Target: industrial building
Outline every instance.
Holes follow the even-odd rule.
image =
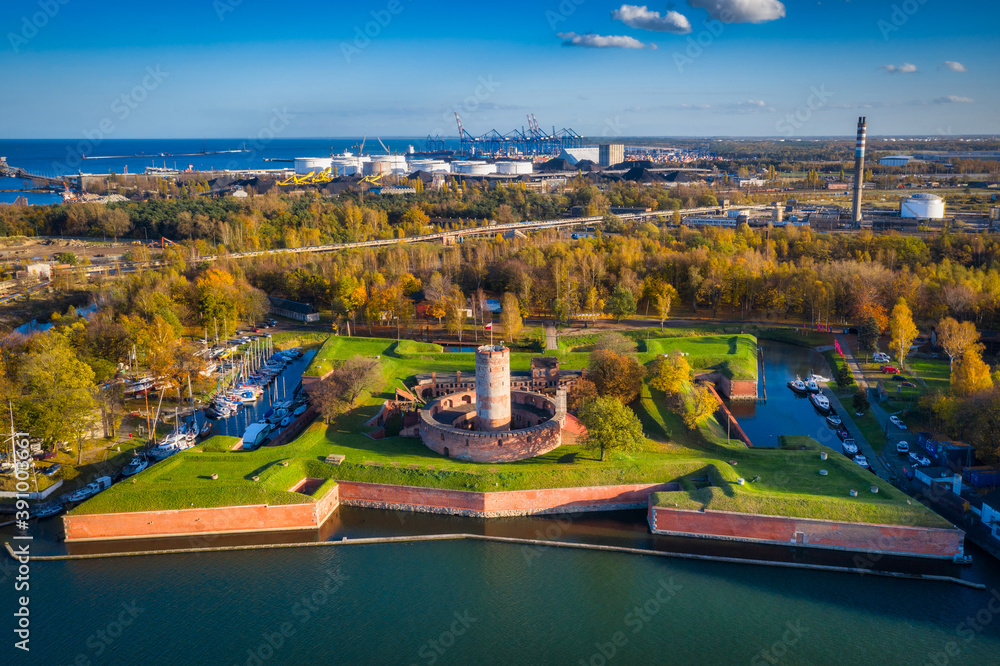
[[[902,167],[907,166],[910,162],[914,161],[914,156],[898,155],[894,156],[890,156],[884,157],[879,160],[880,165],[892,167]]]
[[[921,219],[943,219],[945,214],[945,202],[940,196],[932,194],[922,193],[916,193],[906,198],[901,201],[900,215],[902,218]]]
[[[599,159],[598,164],[603,167],[608,167],[620,164],[625,161],[625,155],[624,144],[603,144],[599,146]]]

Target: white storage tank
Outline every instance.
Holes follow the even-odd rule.
[[[307,157],[294,158],[294,168],[297,175],[304,175],[313,172],[319,172],[331,167],[333,159],[329,157],[323,158]]]
[[[902,200],[900,214],[902,218],[921,219],[943,219],[945,214],[945,202],[940,196],[932,194],[922,193],[916,193]]]
[[[525,175],[533,173],[533,166],[532,162],[526,161],[505,161],[496,163],[497,173],[507,175]]]
[[[451,164],[442,160],[428,159],[416,159],[408,161],[409,167],[409,172],[422,171],[429,173],[451,173]]]
[[[401,155],[385,155],[381,156],[372,156],[369,162],[366,162],[363,167],[363,171],[364,175],[372,175],[383,174],[387,175],[396,174],[403,174],[407,173],[407,165],[405,156]]]
[[[472,161],[453,162],[453,171],[457,173],[469,175],[487,175],[497,173],[497,165],[492,163]]]

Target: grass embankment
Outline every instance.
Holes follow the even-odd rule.
[[[321,374],[337,360],[356,354],[379,356],[386,382],[384,393],[365,400],[330,426],[318,420],[291,444],[248,453],[228,451],[233,441],[216,437],[138,475],[135,483],[120,484],[74,510],[77,514],[259,503],[279,504],[316,501],[313,497],[288,492],[301,478],[309,477],[476,491],[487,491],[679,481],[685,491],[667,495],[686,507],[744,511],[901,524],[947,526],[924,506],[906,504],[904,495],[886,486],[877,496],[866,491],[876,478],[833,450],[822,466],[830,476],[819,477],[820,460],[816,450],[754,450],[726,440],[724,428],[713,419],[694,432],[686,429],[678,416],[668,409],[662,394],[645,387],[635,407],[651,440],[635,455],[617,455],[611,462],[600,463],[598,454],[571,442],[550,453],[530,460],[494,465],[462,462],[435,454],[416,439],[390,438],[375,441],[365,435],[363,426],[399,382],[423,371],[474,371],[474,353],[441,353],[432,345],[408,343],[399,345],[393,339],[330,338],[315,358],[310,373]],[[747,348],[740,336],[714,336],[714,342],[689,338],[651,338],[658,350],[640,352],[640,357],[678,348],[702,352],[697,358],[708,358],[723,350]],[[568,349],[561,352],[569,367],[584,367],[589,354]],[[532,354],[513,353],[513,369],[527,370]],[[329,454],[343,454],[347,460],[338,467],[323,462]],[[735,486],[737,475],[747,479],[747,486]],[[849,489],[859,489],[859,498],[848,498]]]

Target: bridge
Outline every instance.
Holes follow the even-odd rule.
[[[68,181],[72,181],[74,177],[70,176],[59,177],[57,178],[33,174],[22,168],[10,166],[6,161],[6,157],[0,157],[0,177],[28,180],[43,183],[51,187],[64,188]]]

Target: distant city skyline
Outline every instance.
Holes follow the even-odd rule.
[[[532,112],[544,129],[571,127],[588,137],[774,136],[792,138],[853,135],[857,115],[867,115],[872,136],[957,136],[1000,133],[1000,45],[994,35],[1000,7],[985,0],[950,5],[919,0],[900,2],[833,0],[806,3],[771,0],[689,0],[650,6],[592,0],[512,1],[499,5],[391,0],[355,4],[281,7],[258,0],[179,0],[168,7],[110,0],[96,5],[75,0],[11,0],[0,7],[0,78],[6,94],[0,97],[0,138],[9,139],[248,138],[270,133],[279,138],[380,136],[457,138],[454,111],[473,135],[522,128]]]

